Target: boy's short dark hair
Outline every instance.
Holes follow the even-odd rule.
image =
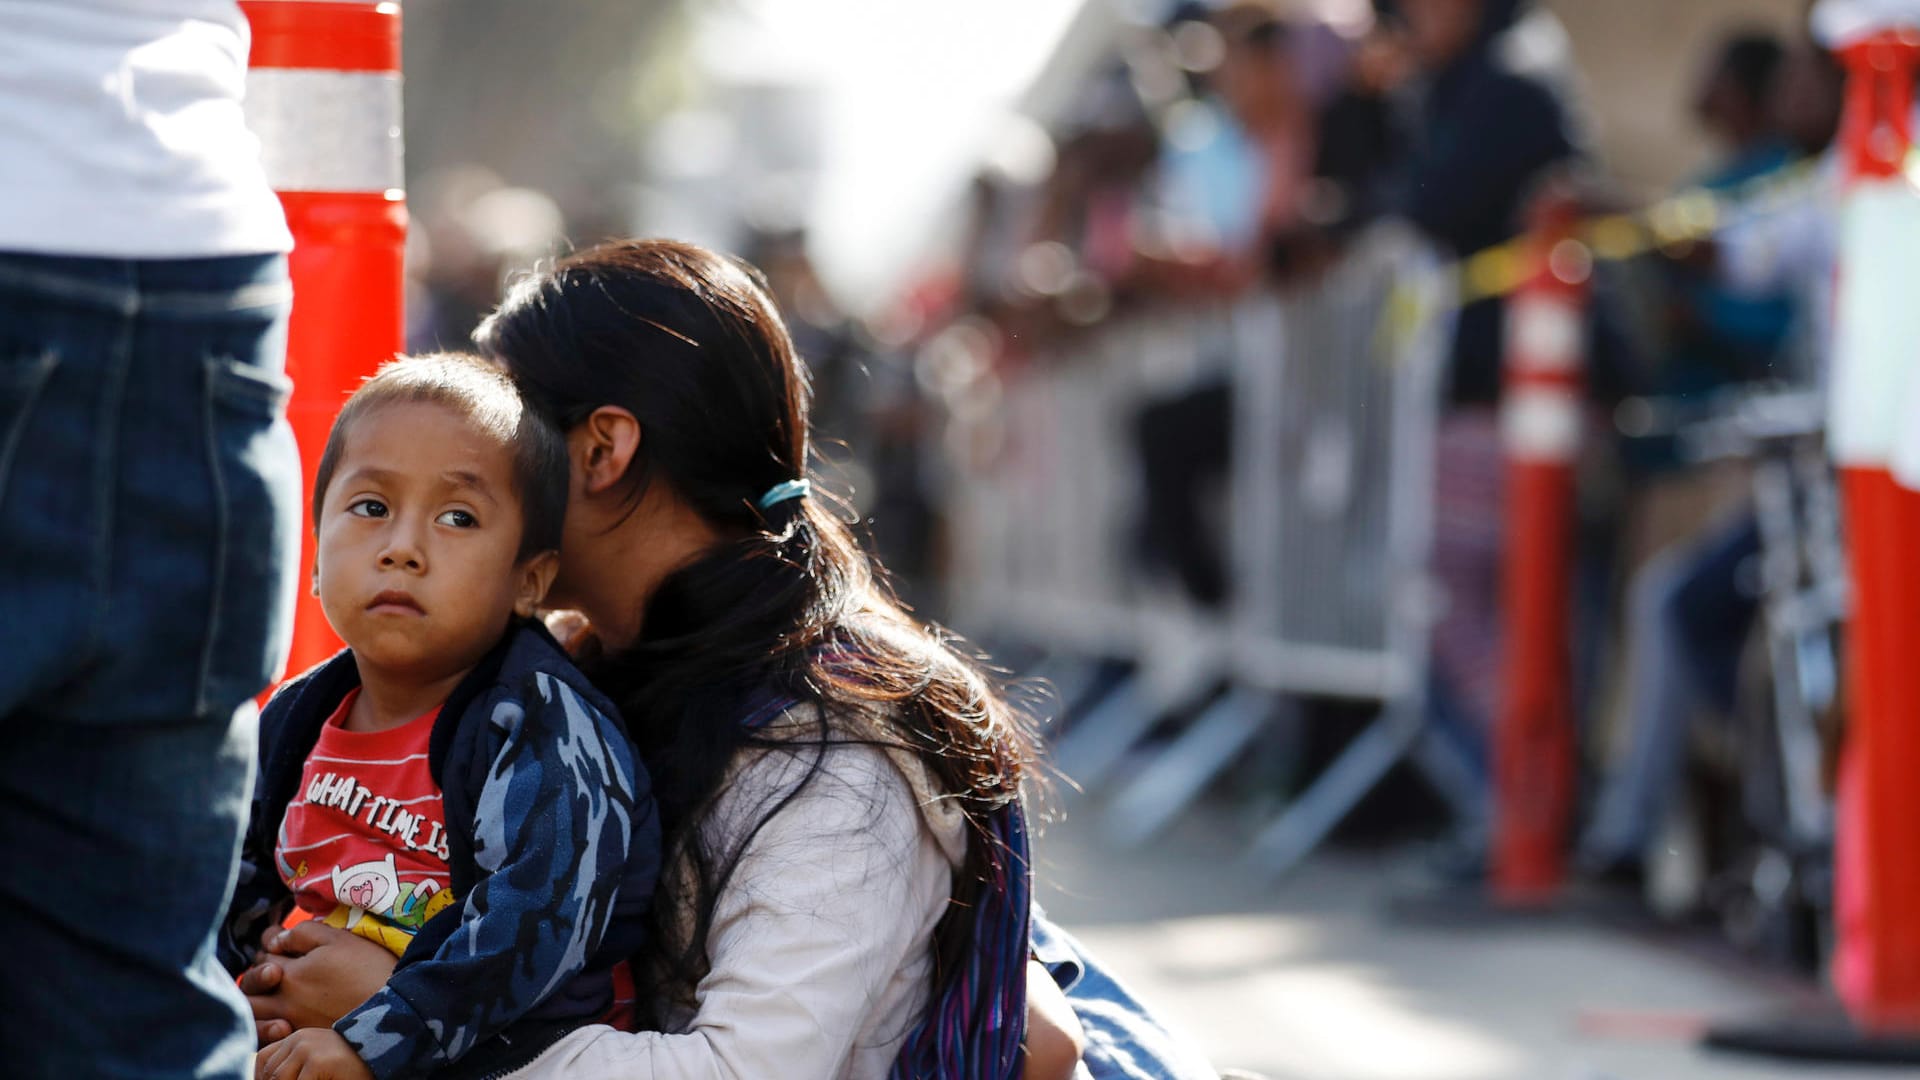
[[[423,403],[447,407],[496,438],[511,452],[514,490],[521,504],[523,527],[518,559],[559,548],[567,502],[569,463],[564,435],[527,404],[507,374],[486,359],[470,354],[448,352],[398,358],[381,366],[347,401],[335,419],[317,469],[312,506],[313,521],[317,532],[325,497],[344,448],[346,434],[361,416],[388,404]]]

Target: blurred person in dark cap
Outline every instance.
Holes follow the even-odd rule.
[[[1413,69],[1407,151],[1389,196],[1391,207],[1450,255],[1465,257],[1518,235],[1527,202],[1543,179],[1578,153],[1566,95],[1571,69],[1562,28],[1544,13],[1529,11],[1527,0],[1396,0],[1395,7]],[[1433,639],[1434,710],[1439,721],[1471,748],[1482,748],[1499,706],[1502,640],[1499,582],[1502,574],[1505,464],[1498,422],[1504,348],[1501,298],[1468,304],[1459,312],[1445,378],[1443,412],[1437,435],[1433,561],[1445,600]]]
[[[1395,208],[1453,255],[1468,255],[1510,239],[1520,231],[1526,202],[1550,167],[1567,162],[1577,152],[1566,87],[1571,71],[1562,31],[1549,15],[1529,11],[1529,0],[1395,0],[1416,67],[1413,122],[1405,129],[1411,145],[1400,174]],[[1448,397],[1455,405],[1490,405],[1499,399],[1502,356],[1501,304],[1494,299],[1465,307],[1452,349]]]
[[[0,904],[8,976],[0,987],[0,1068],[9,1078],[230,1078],[249,1075],[254,1039],[242,997],[214,959],[211,937],[233,883],[258,734],[254,699],[279,672],[290,639],[300,521],[298,453],[284,415],[289,232],[243,115],[250,27],[232,0],[4,0],[0,6],[0,521]]]

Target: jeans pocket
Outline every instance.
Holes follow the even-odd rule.
[[[292,384],[281,372],[218,356],[207,362],[205,421],[218,531],[211,608],[201,672],[199,709],[204,716],[224,713],[265,688],[278,673],[290,640],[300,522],[300,467],[295,439],[284,415]]]
[[[50,350],[0,356],[0,504],[3,504],[14,458],[36,401],[58,363],[58,354]]]

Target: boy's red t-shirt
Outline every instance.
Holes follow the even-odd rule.
[[[449,888],[448,848],[440,790],[429,773],[429,744],[438,708],[405,724],[379,732],[352,732],[342,726],[359,691],[355,688],[326,722],[303,770],[300,787],[283,818],[276,850],[278,869],[300,908],[315,917],[381,943],[398,956],[427,919],[455,900]]]
[[[324,725],[303,769],[300,787],[283,818],[275,853],[278,870],[302,912],[380,943],[399,956],[423,923],[456,900],[450,889],[449,852],[440,787],[434,783],[429,767],[429,746],[439,707],[403,725],[380,732],[353,732],[343,727],[359,688],[350,691]],[[630,963],[622,960],[612,970],[614,1004],[601,1020],[623,1030],[634,1030],[636,989]]]

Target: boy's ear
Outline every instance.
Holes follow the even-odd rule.
[[[586,494],[597,494],[615,486],[624,478],[641,445],[642,432],[637,418],[628,409],[607,405],[598,408],[568,433],[569,450]]]
[[[552,584],[558,570],[558,551],[545,551],[530,557],[516,566],[514,613],[523,618],[533,618]]]
[[[311,595],[317,599],[320,594],[320,574],[318,560],[316,557],[311,573],[310,584]]]

